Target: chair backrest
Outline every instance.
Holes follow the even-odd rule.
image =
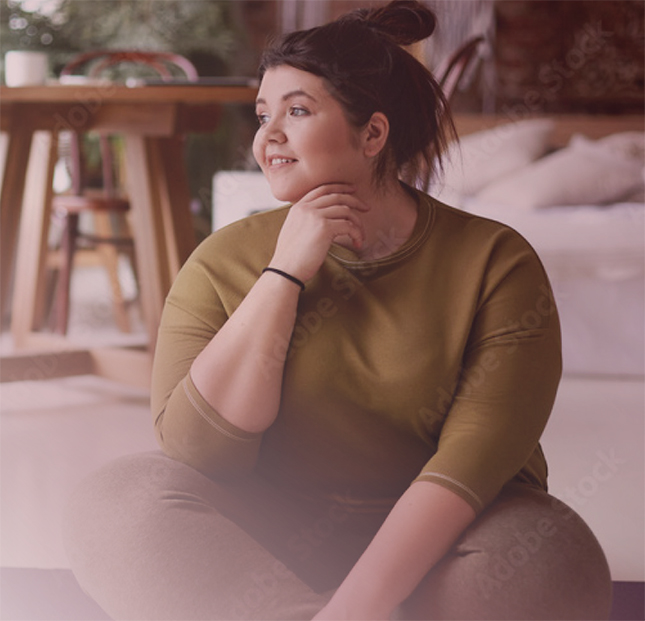
[[[447,100],[451,100],[463,76],[479,54],[481,45],[485,42],[485,36],[479,35],[468,40],[453,53],[446,61],[443,67],[438,70],[438,81]]]
[[[476,58],[485,39],[483,35],[478,35],[469,39],[462,45],[450,56],[445,61],[436,71],[437,78],[438,82],[447,101],[450,103],[456,90],[460,83],[464,75]],[[427,192],[430,186],[430,171],[425,167],[418,174],[416,179],[406,180],[420,189]]]
[[[61,71],[61,77],[74,75],[78,73],[91,77],[99,77],[109,68],[125,63],[146,66],[155,71],[162,80],[172,80],[178,72],[182,73],[188,81],[196,81],[199,77],[195,66],[186,58],[180,55],[167,52],[136,50],[113,49],[115,50],[96,50],[79,54],[66,64]],[[78,135],[73,134],[70,145],[70,168],[72,183],[72,192],[77,195],[81,193],[85,185],[85,171],[84,160],[81,154],[80,139]],[[100,144],[103,188],[107,196],[115,195],[115,188],[112,150],[107,136],[100,135]]]
[[[197,81],[198,73],[191,61],[181,55],[165,52],[137,50],[118,50],[97,50],[83,53],[75,57],[63,67],[60,76],[67,76],[72,75],[82,70],[82,74],[92,77],[99,77],[107,68],[126,63],[144,65],[153,69],[163,79],[172,79],[178,69],[190,81]]]

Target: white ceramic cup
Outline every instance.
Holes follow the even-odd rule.
[[[44,84],[48,76],[48,57],[46,53],[33,51],[10,51],[5,54],[5,82],[7,86],[15,87]]]

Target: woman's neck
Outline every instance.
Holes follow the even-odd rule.
[[[397,178],[388,184],[375,186],[372,182],[369,187],[359,188],[358,192],[361,199],[371,207],[369,211],[360,214],[365,231],[365,239],[362,247],[358,249],[349,246],[362,260],[376,260],[392,254],[397,250],[411,237],[417,218],[417,201],[399,182]],[[345,240],[337,242],[346,246]]]

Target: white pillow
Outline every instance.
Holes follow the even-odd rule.
[[[459,142],[451,145],[445,157],[443,173],[434,185],[431,194],[442,200],[457,200],[461,197],[474,195],[489,183],[525,166],[540,157],[547,151],[554,126],[553,120],[545,118],[512,122],[465,136]]]
[[[628,131],[609,135],[596,141],[596,143],[609,151],[626,158],[636,160],[645,165],[645,132],[633,131]]]
[[[577,135],[572,138],[568,146],[532,164],[489,185],[477,194],[476,200],[484,203],[526,209],[554,206],[581,205],[600,205],[618,201],[643,187],[644,182],[643,159],[634,148],[634,137],[622,137],[616,135],[596,141]],[[640,141],[644,140],[641,132]]]

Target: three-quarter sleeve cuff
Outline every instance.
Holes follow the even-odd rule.
[[[234,425],[221,416],[214,408],[212,408],[199,392],[195,386],[189,373],[182,382],[183,389],[188,400],[197,414],[220,434],[233,441],[246,442],[257,442],[262,435],[261,433],[257,433],[245,431]]]
[[[206,475],[211,477],[230,476],[251,472],[255,468],[262,440],[263,434],[250,432],[241,429],[225,419],[213,409],[197,390],[188,374],[177,387],[170,400],[163,416],[158,422],[158,435],[162,447],[168,455],[191,466]]]
[[[447,475],[441,473],[429,471],[422,471],[414,481],[430,481],[438,484],[450,490],[462,498],[472,507],[476,514],[480,514],[485,507],[485,504],[478,494],[475,493],[471,488],[457,480]]]

